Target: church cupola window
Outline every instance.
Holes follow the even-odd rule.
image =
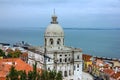
[[[59,38],[57,41],[58,46],[59,45],[60,45],[61,40]]]
[[[50,44],[53,45],[53,39],[51,37],[50,42]]]

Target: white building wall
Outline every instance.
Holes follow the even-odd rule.
[[[75,52],[74,55],[74,69],[75,67],[74,74],[74,80],[81,80],[82,78],[82,53],[80,52]]]
[[[37,63],[37,68],[43,68],[44,67],[43,63],[44,65],[44,56],[41,55],[30,51],[28,51],[28,65],[29,63],[32,67],[33,63],[34,65],[36,61]]]

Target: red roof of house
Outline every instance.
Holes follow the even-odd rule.
[[[27,71],[32,71],[33,70],[32,67],[20,59],[18,58],[10,58],[8,59],[1,59],[0,62],[0,77],[6,77],[6,76],[9,72],[10,69],[12,65],[16,68],[15,69],[19,71],[20,70],[25,70],[27,74],[29,72]],[[13,63],[14,63],[14,64],[13,65]],[[0,78],[0,80],[1,80],[1,79]]]
[[[108,69],[104,69],[103,72],[106,74],[110,75],[110,76],[114,74],[114,70],[110,69],[106,68]]]
[[[0,80],[6,80],[6,77],[0,77]]]
[[[116,72],[118,73],[114,73],[111,77],[115,79],[118,79],[120,76],[120,72]]]
[[[111,67],[108,65],[110,64],[106,64],[102,67],[107,68]]]
[[[87,54],[83,54],[82,57],[83,60],[86,61],[92,61],[89,59],[93,56]]]

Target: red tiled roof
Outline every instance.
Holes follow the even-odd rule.
[[[118,79],[120,76],[120,72],[116,72],[118,73],[114,73],[111,77],[115,79]]]
[[[92,61],[89,59],[93,56],[87,54],[83,54],[82,57],[83,60],[86,61]]]
[[[110,64],[106,64],[102,67],[107,68],[111,67],[108,65]]]
[[[33,70],[32,67],[20,59],[18,58],[11,58],[7,59],[1,59],[0,62],[0,77],[5,77],[8,73],[12,65],[14,65],[15,68],[15,69],[19,71],[20,70],[25,70],[27,74],[29,72],[27,71],[32,71]],[[14,64],[13,63],[14,61]],[[0,80],[1,80],[1,79],[0,78]]]
[[[110,77],[113,73],[114,75],[114,70],[110,69],[105,69],[102,71],[106,74],[110,75]]]
[[[6,78],[4,77],[0,77],[0,80],[6,80]]]

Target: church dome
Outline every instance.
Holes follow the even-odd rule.
[[[62,28],[58,23],[57,20],[57,16],[52,16],[52,21],[50,25],[47,26],[49,27],[47,27],[45,32],[45,36],[64,36],[64,32]]]

